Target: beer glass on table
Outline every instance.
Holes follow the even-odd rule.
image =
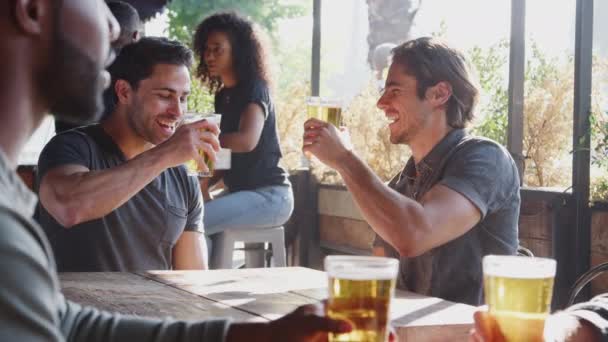
[[[394,294],[396,278],[399,264],[398,260],[390,258],[361,256],[341,256],[337,255],[325,257],[325,269],[328,274],[329,282],[329,296],[327,304],[327,313],[329,317],[349,321],[353,327],[352,332],[341,334],[329,334],[329,342],[353,341],[362,342],[383,342],[388,341],[389,333],[388,325],[390,321],[389,314],[391,300]]]
[[[222,149],[216,154],[216,163],[206,156],[203,151],[199,151],[199,153],[204,159],[207,167],[209,171],[201,171],[196,160],[192,159],[185,163],[188,175],[203,177],[212,177],[214,169],[229,169],[231,161],[231,153],[230,149]],[[221,121],[221,114],[212,113],[212,114],[190,113],[185,116],[181,124],[187,124],[202,120],[204,119],[219,126]]]
[[[556,262],[552,259],[516,256],[506,256],[490,255],[483,258],[484,289],[486,301],[489,311],[495,319],[500,330],[507,342],[524,341],[543,341],[544,322],[550,312],[551,303],[556,266]]]

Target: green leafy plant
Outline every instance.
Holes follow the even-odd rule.
[[[294,0],[289,1],[281,0],[208,0],[204,1],[198,0],[174,0],[169,3],[168,10],[169,26],[168,33],[170,38],[179,40],[184,43],[190,45],[192,40],[192,35],[196,26],[203,18],[215,12],[225,10],[235,10],[244,15],[249,17],[272,34],[275,31],[278,21],[284,18],[290,18],[300,16],[307,11],[310,11],[311,5],[308,1]]]

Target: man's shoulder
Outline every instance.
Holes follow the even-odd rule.
[[[470,177],[473,175],[478,179],[485,179],[491,176],[494,181],[501,179],[500,183],[507,187],[516,187],[519,183],[518,171],[514,160],[506,148],[495,141],[487,138],[475,136],[467,135],[456,143],[448,157],[444,161],[444,167],[449,168],[453,172]]]
[[[469,135],[465,135],[454,147],[452,153],[460,157],[468,155],[481,155],[486,157],[490,160],[493,160],[497,162],[504,162],[511,163],[513,159],[506,148],[494,140],[484,137]]]
[[[467,134],[458,142],[457,146],[461,148],[475,148],[491,150],[499,150],[502,152],[506,152],[506,148],[494,140],[485,137]]]
[[[160,175],[165,178],[170,190],[177,188],[184,190],[191,190],[194,188],[200,186],[197,178],[193,176],[188,176],[186,168],[182,165],[178,165],[178,166],[166,169]]]
[[[64,146],[68,145],[75,146],[88,146],[95,143],[95,139],[91,132],[95,130],[89,126],[85,126],[68,130],[55,135],[49,142],[45,147],[44,150],[49,150],[60,149]]]

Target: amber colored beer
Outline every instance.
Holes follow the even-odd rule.
[[[316,105],[308,105],[308,118],[315,118],[320,120],[325,121],[337,127],[342,126],[342,107],[336,107]]]
[[[348,341],[365,342],[384,342],[388,340],[388,330],[390,303],[395,289],[395,280],[398,268],[398,263],[397,259],[371,257],[328,256],[325,262],[329,277],[329,298],[327,304],[327,313],[329,317],[347,320],[353,325],[353,329],[350,333],[329,335],[329,342],[344,342]]]
[[[342,108],[341,103],[337,100],[332,100],[314,97],[307,100],[307,114],[308,118],[314,118],[330,123],[335,126],[339,127],[343,125],[342,112]]]
[[[551,259],[508,256],[486,256],[483,261],[485,298],[490,312],[496,319],[499,327],[507,342],[516,341],[543,341],[544,322],[550,311],[555,271],[555,261]]]

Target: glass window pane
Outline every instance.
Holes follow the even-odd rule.
[[[555,188],[564,190],[570,186],[572,174],[572,149],[574,57],[575,11],[575,0],[536,0],[526,2],[526,63],[524,87],[524,184],[530,186]],[[559,25],[547,24],[547,8],[551,8],[551,22]]]
[[[443,0],[429,0],[424,2],[418,15],[414,32],[414,36],[437,36],[443,39],[449,44],[463,51],[478,76],[481,93],[474,122],[469,126],[473,134],[488,137],[506,146],[508,78],[511,0],[497,0],[493,1],[475,0],[463,2]]]
[[[592,88],[592,112],[591,125],[592,129],[591,146],[591,197],[593,201],[608,201],[608,118],[607,114],[608,108],[608,66],[608,23],[605,19],[608,15],[608,2],[604,1],[594,1],[594,8],[593,51]]]

